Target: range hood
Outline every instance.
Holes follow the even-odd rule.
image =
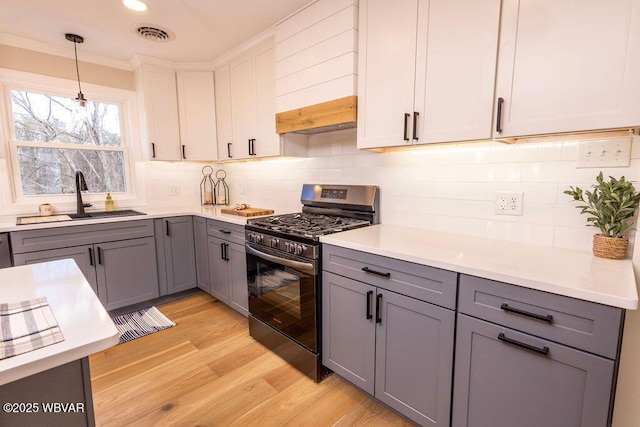
[[[357,96],[349,96],[284,112],[276,113],[276,131],[278,134],[289,133],[312,134],[320,133],[352,128],[356,128],[357,110]]]

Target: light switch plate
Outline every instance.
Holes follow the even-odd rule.
[[[625,167],[630,166],[630,157],[632,141],[632,136],[628,137],[619,137],[604,139],[599,139],[580,142],[578,146],[577,168]]]

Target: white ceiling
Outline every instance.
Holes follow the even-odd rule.
[[[125,8],[119,0],[0,0],[2,4],[0,16],[0,43],[28,46],[28,42],[35,41],[41,51],[51,47],[52,53],[59,54],[63,50],[70,50],[73,56],[73,43],[65,40],[64,33],[74,33],[84,37],[85,42],[77,47],[80,61],[92,56],[103,56],[125,62],[131,61],[135,54],[177,63],[195,63],[210,62],[237,46],[270,28],[277,22],[310,2],[309,0],[145,0],[150,8],[145,12],[135,12]],[[142,23],[157,26],[170,31],[176,38],[166,42],[156,42],[143,39],[131,30],[132,26]]]

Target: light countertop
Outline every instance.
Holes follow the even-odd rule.
[[[594,257],[591,252],[549,247],[544,247],[479,237],[458,235],[392,225],[377,225],[320,237],[323,243],[366,252],[507,283],[626,309],[638,309],[638,294],[631,260],[611,260]]]
[[[125,216],[121,217],[73,220],[33,224],[23,225],[16,225],[17,216],[6,216],[0,217],[0,232],[7,232],[70,226],[96,224],[136,220],[152,219],[186,215],[195,215],[206,218],[213,219],[235,224],[242,225],[246,224],[248,218],[257,218],[255,217],[245,217],[237,215],[225,214],[221,212],[222,207],[217,206],[213,207],[197,205],[198,206],[179,206],[168,208],[130,208],[147,215]],[[86,211],[91,213],[91,209]],[[19,215],[22,216],[29,216],[31,215]],[[33,214],[32,216],[37,216],[37,214]]]
[[[15,302],[43,296],[47,299],[64,337],[64,341],[12,357],[0,360],[0,386],[4,384],[74,361],[116,345],[119,340],[119,334],[109,315],[74,261],[70,259],[0,269],[0,302]]]

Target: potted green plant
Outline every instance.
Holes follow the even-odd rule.
[[[602,258],[619,259],[625,258],[629,242],[626,233],[633,228],[633,218],[640,201],[640,193],[636,192],[632,183],[626,180],[624,176],[619,179],[611,177],[609,181],[604,180],[602,172],[597,176],[597,184],[592,186],[593,191],[583,191],[579,186],[563,192],[573,197],[574,201],[583,202],[576,207],[581,209],[581,213],[587,215],[587,226],[592,226],[599,229],[600,233],[594,235],[593,246],[594,255]]]

